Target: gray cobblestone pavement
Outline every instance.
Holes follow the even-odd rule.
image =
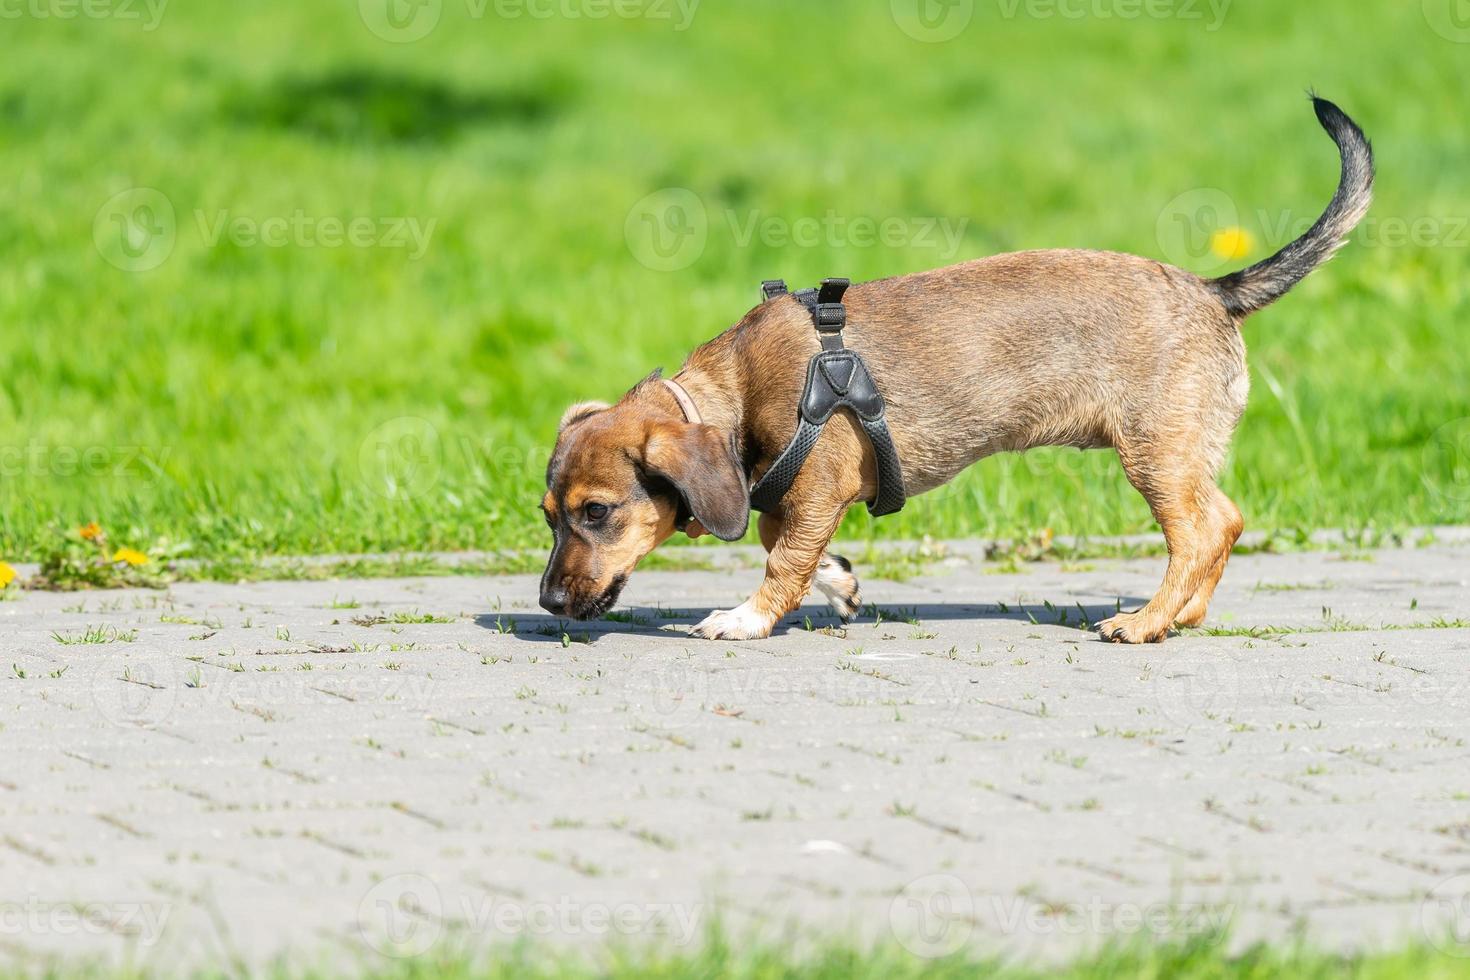
[[[815,600],[767,641],[710,644],[683,634],[709,610],[738,603],[760,578],[758,568],[639,573],[626,592],[621,621],[566,625],[539,612],[531,576],[175,586],[166,592],[27,593],[0,608],[0,963],[32,967],[54,953],[178,967],[238,955],[248,960],[374,957],[529,936],[551,944],[631,939],[692,943],[716,917],[735,931],[792,924],[901,942],[921,956],[969,945],[1047,958],[1113,938],[1231,926],[1235,941],[1306,931],[1334,948],[1426,940],[1470,956],[1470,593],[1470,538],[1429,547],[1358,554],[1237,555],[1202,632],[1139,648],[1103,644],[1078,626],[1145,598],[1160,578],[1162,558],[1033,564],[1003,575],[962,544],[928,574],[900,583],[864,577],[865,597],[879,608],[842,630]]]

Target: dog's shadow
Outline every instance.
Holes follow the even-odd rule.
[[[825,605],[807,604],[777,623],[773,637],[790,632],[823,631],[878,625],[921,630],[926,623],[963,620],[1006,621],[1033,626],[1090,627],[1124,609],[1134,609],[1147,602],[1145,598],[1126,596],[1107,604],[1053,603],[1045,600],[1028,604],[946,603],[868,605],[855,620],[845,625]],[[618,610],[599,620],[580,621],[538,613],[501,613],[476,615],[475,624],[488,631],[533,643],[591,643],[610,634],[629,634],[688,639],[688,629],[716,610],[712,607],[683,608],[635,607]]]

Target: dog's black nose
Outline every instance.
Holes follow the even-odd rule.
[[[567,590],[563,587],[550,587],[543,591],[540,598],[540,605],[546,610],[554,615],[566,615],[569,598]]]

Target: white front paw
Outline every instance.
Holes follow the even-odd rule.
[[[730,610],[714,611],[690,631],[693,637],[717,640],[740,640],[765,638],[770,635],[774,622],[757,611],[749,600],[740,606]]]

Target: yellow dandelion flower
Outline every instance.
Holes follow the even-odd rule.
[[[17,579],[17,573],[13,567],[6,562],[0,561],[0,589],[1,591]]]
[[[141,552],[131,548],[124,547],[117,549],[112,559],[115,562],[124,562],[132,566],[140,566],[148,563],[149,559],[146,555]]]
[[[91,522],[78,529],[78,532],[83,539],[88,540],[95,540],[102,535],[102,528],[95,522]]]
[[[1218,257],[1225,260],[1240,260],[1250,255],[1255,247],[1253,236],[1243,228],[1233,226],[1218,230],[1212,234],[1210,244],[1212,252]]]

